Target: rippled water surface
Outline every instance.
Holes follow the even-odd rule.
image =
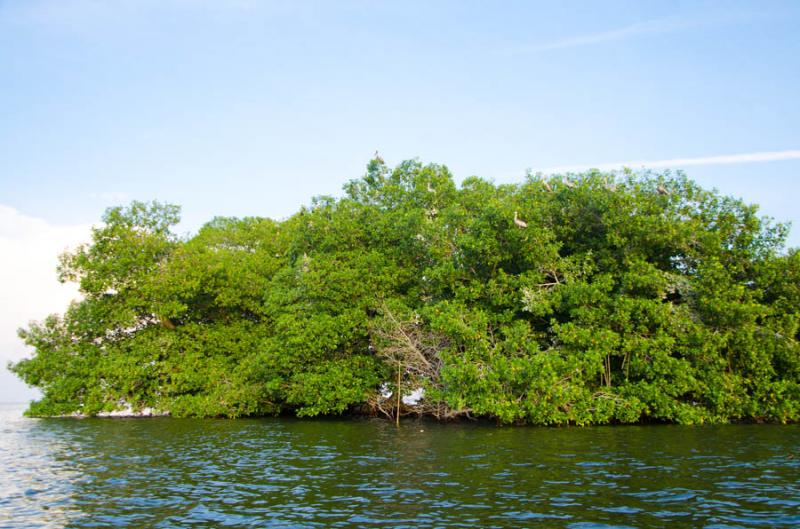
[[[0,527],[414,527],[752,527],[800,527],[800,427],[755,425],[702,427],[500,428],[487,424],[445,424],[409,421],[399,427],[381,420],[333,420],[303,421],[288,419],[230,420],[128,419],[23,419],[20,406],[1,406],[0,417]]]

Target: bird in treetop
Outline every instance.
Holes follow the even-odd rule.
[[[669,193],[669,191],[662,185],[660,183],[657,187],[657,191],[659,195],[668,195]]]
[[[514,218],[513,220],[515,225],[521,228],[525,228],[529,225],[526,222],[518,218],[518,213],[516,210],[514,213]]]
[[[385,162],[378,152],[378,150],[376,150],[373,159],[377,161],[377,162],[381,164],[385,164]]]

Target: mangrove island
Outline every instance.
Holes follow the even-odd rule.
[[[283,221],[257,217],[212,219],[191,237],[174,234],[180,208],[169,204],[136,202],[107,210],[90,243],[62,255],[58,269],[60,281],[78,281],[82,297],[63,312],[31,324],[19,334],[35,353],[9,368],[44,395],[28,409],[28,416],[99,415],[129,410],[176,416],[233,417],[293,414],[302,417],[348,413],[357,414],[487,418],[505,424],[577,425],[650,422],[698,423],[742,421],[794,422],[800,418],[800,252],[784,247],[788,226],[760,216],[756,206],[703,189],[681,173],[591,171],[563,176],[528,175],[523,183],[498,185],[474,176],[457,184],[446,166],[407,161],[391,169],[378,156],[369,163],[365,175],[346,184],[341,197],[322,196]]]

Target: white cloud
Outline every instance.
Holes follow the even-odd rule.
[[[800,150],[785,150],[781,151],[773,151],[688,158],[681,158],[658,160],[637,160],[598,164],[568,165],[533,169],[533,171],[547,174],[573,172],[577,172],[595,169],[606,171],[617,170],[624,168],[630,168],[634,169],[643,168],[655,169],[664,168],[673,168],[678,169],[693,166],[735,164],[789,160],[795,160],[800,159]]]
[[[72,284],[60,284],[56,277],[57,256],[67,249],[89,240],[91,227],[87,225],[61,226],[52,225],[41,219],[25,215],[8,206],[0,205],[0,298],[0,402],[24,400],[36,395],[5,370],[6,363],[24,358],[32,352],[17,338],[17,329],[27,325],[30,320],[39,320],[54,312],[63,312],[71,300],[78,297],[77,285]]]

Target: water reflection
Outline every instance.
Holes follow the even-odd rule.
[[[0,506],[0,527],[380,527],[603,527],[612,526],[771,527],[800,525],[799,457],[800,430],[798,426],[734,426],[691,428],[671,426],[607,428],[499,428],[483,424],[406,423],[399,429],[382,420],[338,420],[302,421],[287,419],[241,420],[24,420],[5,410],[1,415],[0,474],[4,489]]]

